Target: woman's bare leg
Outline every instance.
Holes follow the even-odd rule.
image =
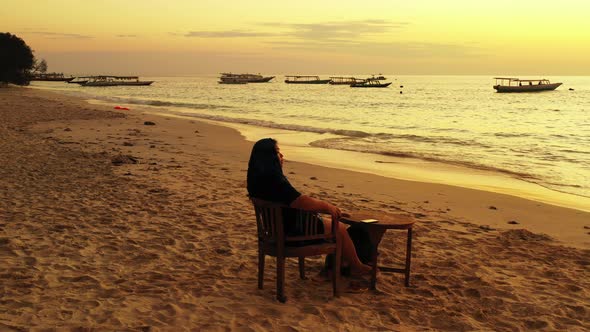
[[[362,263],[358,257],[354,244],[347,231],[347,229],[341,222],[338,226],[338,232],[341,238],[342,242],[342,257],[346,262],[350,264],[352,274],[362,274],[371,272],[371,267]],[[330,234],[332,230],[331,227],[331,220],[324,220],[325,230],[326,228],[326,233]]]

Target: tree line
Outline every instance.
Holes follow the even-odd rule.
[[[34,57],[32,49],[26,44],[24,40],[13,34],[7,32],[5,33],[0,33],[0,83],[10,83],[20,85],[25,85],[29,84],[31,74],[36,73],[45,73],[48,67],[45,59],[38,60]]]

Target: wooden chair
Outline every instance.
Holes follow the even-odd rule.
[[[304,262],[305,256],[314,256],[328,254],[333,254],[335,258],[332,275],[333,293],[336,298],[340,295],[338,285],[341,260],[341,241],[337,235],[339,222],[333,220],[331,233],[327,235],[323,230],[323,223],[316,213],[294,209],[298,213],[293,213],[297,216],[295,221],[304,234],[296,236],[287,236],[284,231],[283,210],[290,208],[282,204],[251,198],[256,213],[258,240],[258,288],[263,289],[265,255],[276,257],[277,281],[277,299],[283,303],[287,300],[284,293],[285,257],[298,257],[299,263],[299,271],[301,279],[305,279]]]

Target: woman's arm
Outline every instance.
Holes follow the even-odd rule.
[[[339,220],[341,216],[341,212],[339,208],[327,202],[323,201],[305,195],[301,195],[291,203],[289,207],[309,211],[330,214],[335,221]]]

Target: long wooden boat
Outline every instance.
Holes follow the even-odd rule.
[[[30,75],[29,79],[32,81],[60,81],[67,82],[75,78],[71,76],[70,77],[66,77],[63,73],[35,73]]]
[[[523,80],[516,78],[511,78],[495,77],[496,83],[493,87],[497,92],[505,93],[512,92],[532,92],[549,91],[554,90],[563,83],[550,83],[550,81],[546,79]]]
[[[391,82],[383,83],[376,79],[370,78],[360,81],[359,81],[350,85],[350,87],[359,88],[383,88],[387,87],[391,84],[393,84]]]
[[[219,81],[217,82],[220,84],[246,84],[249,82],[244,79],[243,79],[236,77],[221,77]]]
[[[90,76],[87,82],[80,84],[83,86],[105,87],[108,86],[145,86],[150,85],[155,81],[140,81],[138,76]]]
[[[93,76],[78,76],[76,77],[75,77],[71,80],[67,81],[68,84],[80,84],[80,85],[84,84],[89,81],[89,79]]]
[[[330,77],[330,81],[329,84],[334,85],[350,85],[359,81],[360,80],[354,77]]]
[[[270,81],[276,76],[263,76],[259,74],[241,74],[225,73],[221,73],[221,75],[219,83],[226,84],[241,84],[239,83],[230,83],[235,81],[244,81],[247,83],[265,83]],[[223,81],[231,81],[228,83]]]
[[[283,82],[290,84],[326,84],[330,82],[332,80],[328,79],[320,79],[319,76],[314,76],[292,75],[287,75],[285,81]]]

